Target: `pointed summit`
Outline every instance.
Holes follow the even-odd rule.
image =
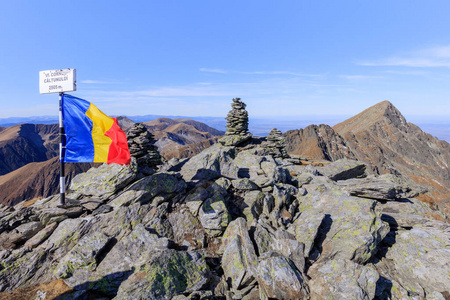
[[[369,129],[373,125],[377,123],[382,122],[389,124],[399,129],[403,129],[407,124],[406,120],[397,108],[393,104],[386,100],[372,106],[360,113],[355,116],[344,121],[334,126],[333,129],[341,135],[350,132],[357,133]]]

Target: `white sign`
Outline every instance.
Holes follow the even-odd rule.
[[[59,70],[51,70],[43,71],[39,72],[39,89],[41,94],[50,93],[58,93],[63,92],[76,91],[76,69],[61,69]]]

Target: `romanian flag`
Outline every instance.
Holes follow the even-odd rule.
[[[65,134],[65,150],[62,155],[62,162],[102,162],[122,164],[130,164],[130,153],[128,147],[126,133],[118,126],[117,119],[109,117],[102,112],[93,104],[85,100],[68,95],[63,94],[62,99],[62,115]]]

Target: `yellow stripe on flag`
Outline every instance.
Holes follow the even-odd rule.
[[[95,105],[91,103],[88,109],[85,114],[93,121],[92,136],[93,141],[94,145],[94,162],[107,162],[108,158],[108,152],[112,141],[109,137],[105,136],[105,134],[112,126],[114,122],[112,118],[109,117],[99,110]]]

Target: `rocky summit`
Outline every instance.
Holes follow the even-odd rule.
[[[129,166],[103,165],[75,177],[67,194],[68,206],[59,207],[59,196],[53,196],[30,203],[22,203],[12,207],[0,206],[0,299],[7,299],[337,299],[450,299],[450,224],[437,220],[445,217],[430,205],[418,200],[414,189],[400,174],[368,175],[369,165],[354,160],[342,159],[319,166],[301,164],[301,160],[269,155],[263,144],[249,142],[244,148],[216,144],[189,159],[159,167],[150,175],[143,175],[134,156]]]

